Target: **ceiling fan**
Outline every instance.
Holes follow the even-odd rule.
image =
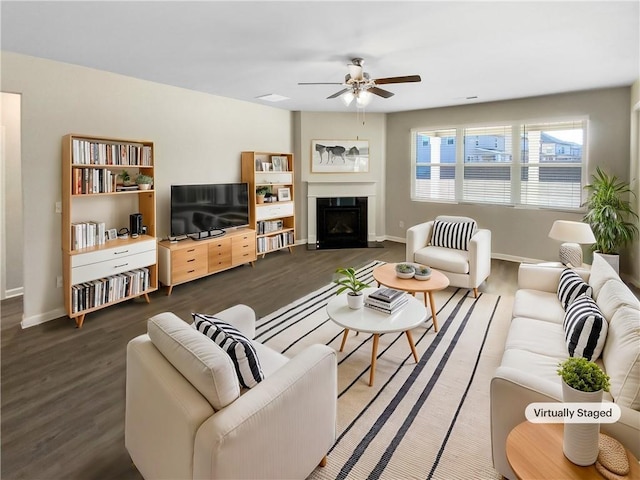
[[[341,97],[347,106],[355,99],[357,107],[364,107],[370,102],[372,93],[384,98],[389,98],[395,94],[391,92],[380,88],[377,85],[400,83],[421,82],[421,76],[415,75],[372,79],[368,73],[363,71],[364,60],[361,58],[353,58],[352,63],[348,65],[349,72],[345,77],[344,83],[324,82],[302,82],[298,85],[343,85],[345,88],[326,98],[331,99]]]

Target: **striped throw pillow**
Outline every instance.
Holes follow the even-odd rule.
[[[607,322],[594,300],[586,294],[582,294],[570,305],[566,311],[563,326],[565,333],[565,338],[570,356],[575,357],[583,357],[591,361],[595,361],[601,354],[605,344],[608,327]]]
[[[433,232],[431,240],[431,245],[441,247],[462,250],[468,250],[469,243],[471,238],[475,232],[476,228],[476,222],[451,222],[435,220],[433,228]]]
[[[569,268],[565,268],[561,274],[558,286],[557,294],[565,312],[571,303],[582,294],[586,294],[591,297],[593,292],[592,287],[583,280],[576,272]]]
[[[192,313],[196,329],[210,338],[224,350],[231,358],[235,368],[241,386],[245,388],[252,388],[265,378],[264,377],[256,351],[250,340],[243,335],[239,330],[229,324],[209,315],[197,313]]]

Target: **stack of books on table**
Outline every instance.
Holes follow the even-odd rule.
[[[365,307],[381,312],[390,314],[395,312],[404,306],[408,302],[408,298],[404,291],[401,291],[385,287],[384,287],[377,290],[366,297],[364,301]]]

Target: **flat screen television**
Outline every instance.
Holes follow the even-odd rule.
[[[202,232],[210,232],[245,226],[249,226],[248,183],[229,183],[223,184],[171,185],[171,236],[175,237],[188,235],[194,238],[207,237]]]

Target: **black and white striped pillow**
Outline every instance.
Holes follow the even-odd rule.
[[[252,388],[265,378],[264,377],[256,351],[250,340],[243,335],[239,330],[227,323],[220,320],[213,316],[205,314],[192,313],[196,329],[210,338],[231,356],[241,386],[245,388]]]
[[[471,238],[475,232],[476,228],[476,222],[451,222],[435,220],[433,228],[433,232],[431,240],[431,245],[441,247],[463,250],[468,250],[469,243]]]
[[[557,294],[564,310],[566,311],[570,304],[582,294],[587,294],[588,296],[592,296],[593,291],[591,286],[585,282],[576,272],[569,268],[565,268],[561,274],[558,286]]]
[[[565,333],[565,338],[570,356],[575,357],[583,357],[591,361],[595,361],[601,354],[605,344],[608,327],[607,322],[594,300],[586,294],[582,294],[570,305],[565,313],[563,325]]]

